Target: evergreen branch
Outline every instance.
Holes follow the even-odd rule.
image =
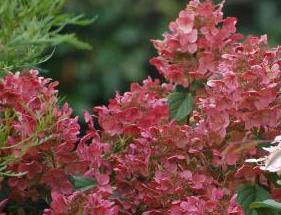
[[[77,48],[86,49],[91,49],[90,45],[78,39],[75,34],[62,34],[61,32],[66,25],[87,25],[93,22],[95,19],[85,19],[83,15],[77,15],[61,13],[66,1],[64,0],[2,0],[0,7],[0,72],[13,71],[27,67],[25,66],[32,67],[46,60],[46,57],[42,56],[45,52],[47,48],[54,47],[63,43],[67,43]]]

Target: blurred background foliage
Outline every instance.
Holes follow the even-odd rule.
[[[167,30],[169,21],[175,19],[178,13],[186,4],[188,0],[73,0],[69,0],[66,5],[65,10],[68,13],[83,14],[87,17],[99,16],[93,24],[83,27],[65,27],[65,33],[72,32],[76,33],[79,38],[92,45],[93,50],[78,50],[66,45],[59,46],[51,60],[41,65],[46,73],[44,75],[60,81],[60,85],[61,95],[64,96],[74,109],[76,113],[81,114],[83,110],[90,110],[93,106],[107,103],[108,99],[114,95],[116,91],[123,92],[129,89],[130,82],[139,82],[147,76],[157,77],[157,73],[153,67],[149,65],[148,60],[156,53],[151,44],[150,39],[157,39],[161,38],[161,34]],[[281,44],[281,0],[227,0],[225,7],[225,16],[238,16],[238,28],[240,32],[260,35],[267,33],[269,37],[270,45]]]

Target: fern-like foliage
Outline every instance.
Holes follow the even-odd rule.
[[[52,53],[47,56],[42,56],[47,48],[54,47],[59,44],[64,43],[68,43],[78,48],[89,49],[90,45],[78,39],[75,34],[61,34],[62,29],[67,25],[71,24],[76,25],[86,25],[92,23],[94,19],[84,19],[82,15],[65,14],[61,12],[65,4],[66,0],[1,0],[0,7],[0,72],[13,71],[28,67],[31,67],[47,60],[52,54]]]

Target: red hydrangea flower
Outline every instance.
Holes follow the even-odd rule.
[[[58,83],[38,76],[38,71],[32,70],[15,74],[9,73],[0,81],[0,123],[6,134],[5,138],[1,140],[1,144],[0,153],[1,157],[9,156],[14,157],[8,164],[7,171],[12,171],[15,173],[24,173],[19,177],[13,177],[8,179],[8,184],[11,188],[10,199],[24,200],[30,198],[36,201],[38,200],[37,196],[41,197],[42,185],[46,188],[64,193],[72,193],[72,186],[68,180],[67,176],[71,170],[69,168],[74,162],[79,163],[78,156],[74,151],[78,138],[80,127],[78,123],[78,118],[71,118],[72,109],[66,104],[59,108],[56,86]],[[80,174],[84,173],[82,168]]]

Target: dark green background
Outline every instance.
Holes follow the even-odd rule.
[[[139,82],[147,76],[158,77],[157,73],[153,67],[149,65],[149,59],[156,54],[150,42],[152,38],[157,39],[161,38],[161,34],[167,30],[169,21],[175,19],[179,11],[185,7],[187,0],[69,0],[66,6],[65,10],[72,13],[79,14],[84,14],[88,17],[98,16],[97,20],[89,26],[81,27],[67,27],[64,32],[76,32],[81,39],[90,43],[94,48],[89,51],[74,49],[68,46],[63,46],[57,47],[54,57],[42,66],[47,71],[43,75],[60,81],[60,95],[65,97],[66,101],[70,103],[76,113],[80,114],[85,109],[89,110],[94,106],[107,103],[108,99],[112,97],[116,90],[123,92],[129,89],[130,82],[136,81]],[[269,37],[270,45],[281,44],[281,0],[228,0],[224,10],[226,16],[237,16],[239,21],[238,28],[240,32],[258,35],[267,33]]]

